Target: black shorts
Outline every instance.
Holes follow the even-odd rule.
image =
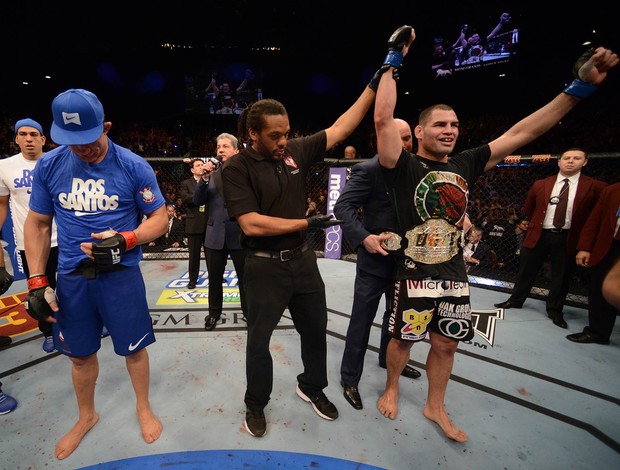
[[[474,334],[471,318],[471,309],[468,282],[429,279],[415,280],[406,279],[394,282],[394,300],[392,312],[390,316],[388,330],[392,337],[401,340],[418,342],[426,338],[428,328],[446,337],[460,341],[472,339]]]

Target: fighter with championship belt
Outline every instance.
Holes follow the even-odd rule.
[[[484,172],[491,169],[514,151],[542,135],[551,128],[583,99],[591,95],[619,60],[615,53],[602,47],[590,51],[578,60],[576,78],[565,90],[544,106],[521,120],[500,136],[486,144],[452,155],[459,133],[459,121],[455,111],[447,104],[436,104],[422,111],[414,131],[418,144],[417,154],[413,156],[403,149],[394,115],[397,98],[397,72],[415,37],[414,29],[404,25],[388,40],[389,50],[377,90],[374,116],[379,160],[384,172],[384,178],[397,218],[401,233],[392,235],[385,245],[397,257],[392,310],[389,329],[392,336],[387,349],[387,378],[385,390],[377,404],[379,410],[386,418],[395,419],[398,412],[398,384],[400,372],[408,360],[412,345],[430,336],[430,348],[426,363],[429,391],[423,415],[439,426],[447,437],[458,442],[467,442],[468,435],[452,422],[444,406],[446,391],[459,341],[473,338],[468,279],[462,252],[462,228],[466,217],[469,189]]]

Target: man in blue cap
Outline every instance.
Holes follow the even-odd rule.
[[[149,360],[146,347],[156,341],[147,302],[145,285],[139,265],[142,255],[140,246],[164,234],[168,225],[164,198],[159,189],[154,171],[144,159],[111,141],[107,136],[113,123],[104,121],[104,108],[94,93],[81,89],[70,89],[57,96],[52,103],[53,122],[50,136],[60,146],[45,154],[38,163],[34,176],[29,211],[24,228],[26,254],[31,274],[28,279],[29,292],[25,304],[28,314],[37,319],[52,322],[56,349],[71,360],[73,382],[80,416],[74,427],[57,442],[55,453],[58,459],[65,459],[76,449],[85,435],[100,420],[95,408],[95,388],[99,369],[97,353],[101,345],[101,331],[104,324],[108,329],[117,355],[124,356],[136,397],[137,416],[144,441],[150,444],[159,438],[163,427],[149,404]],[[58,223],[59,256],[56,293],[50,286],[44,268],[50,253],[52,219]]]
[[[24,224],[29,208],[30,195],[32,188],[32,176],[38,160],[44,154],[43,150],[46,140],[42,127],[38,122],[30,118],[25,118],[16,122],[14,140],[21,152],[0,161],[0,229],[4,226],[9,210],[9,201],[11,210],[11,218],[14,230],[14,239],[23,271],[28,277],[29,271],[24,249]],[[52,229],[50,254],[45,267],[45,272],[54,290],[56,286],[56,273],[58,254],[56,226],[54,223]],[[40,320],[38,324],[40,330],[44,337],[42,348],[47,353],[54,352],[54,346],[51,323]],[[5,268],[5,260],[2,252],[0,256],[0,295],[7,291],[12,283],[13,277]]]

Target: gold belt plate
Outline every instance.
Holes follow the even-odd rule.
[[[444,219],[428,219],[422,224],[413,228],[406,232],[407,246],[404,250],[404,254],[415,262],[419,262],[427,264],[438,264],[450,260],[459,252],[460,232],[458,228],[450,224]],[[395,251],[400,249],[402,245],[402,237],[394,232],[384,232],[392,237],[384,243],[384,248],[389,251]]]

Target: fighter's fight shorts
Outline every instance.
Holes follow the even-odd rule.
[[[389,334],[397,339],[416,342],[425,339],[428,329],[447,337],[460,341],[466,341],[472,339],[474,334],[471,318],[471,311],[469,287],[468,283],[446,280],[425,279],[419,280],[410,280],[406,279],[394,282],[394,301],[388,327]]]

